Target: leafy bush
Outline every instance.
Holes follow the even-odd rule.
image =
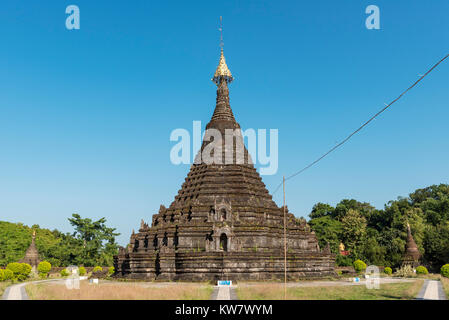
[[[113,267],[109,267],[108,270],[108,275],[110,275],[114,274],[115,270],[115,268]]]
[[[51,269],[51,265],[50,263],[46,261],[41,261],[43,262],[40,262],[37,269],[41,278],[46,278],[48,274]]]
[[[15,263],[10,263],[7,265],[7,269],[8,269],[13,273],[13,277],[11,278],[21,281],[25,280],[30,274],[32,269],[30,265],[26,263],[21,263],[13,262]]]
[[[79,272],[79,276],[84,276],[86,274],[86,270],[85,267],[79,267],[78,272]]]
[[[20,273],[21,271],[20,263],[14,262],[13,263],[9,263],[6,268],[12,271],[14,275],[14,277]]]
[[[95,266],[93,270],[94,274],[95,272],[99,272],[103,271],[103,268],[101,266],[97,266],[96,267]]]
[[[399,277],[411,277],[415,275],[413,269],[410,265],[406,265],[404,266],[403,266],[396,271],[395,275]]]
[[[69,273],[67,269],[64,269],[60,271],[60,275],[63,277],[65,277],[69,276]]]
[[[4,281],[13,279],[13,272],[11,270],[7,269],[0,269],[0,281]]]
[[[365,270],[366,270],[367,265],[361,260],[357,260],[353,263],[355,271],[360,272],[364,271]]]
[[[422,266],[418,266],[416,269],[416,274],[420,274],[424,275],[428,274],[428,271],[426,267]]]
[[[388,275],[391,275],[392,273],[392,269],[389,267],[385,267],[384,269],[384,273]]]
[[[336,262],[337,266],[352,266],[353,264],[352,260],[349,256],[345,256],[338,254],[336,258]]]
[[[441,269],[441,275],[445,277],[449,278],[449,264],[446,264],[442,266]]]
[[[4,279],[7,280],[12,280],[14,277],[14,275],[12,271],[8,269],[5,269],[3,270],[4,274]]]
[[[21,275],[23,280],[25,280],[30,274],[32,270],[32,266],[26,263],[21,263]]]

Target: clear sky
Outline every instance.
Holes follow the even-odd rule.
[[[161,204],[169,206],[189,170],[189,165],[174,166],[169,160],[171,130],[178,128],[191,129],[193,119],[208,123],[215,105],[216,86],[210,81],[219,59],[218,16],[223,15],[226,60],[236,79],[230,86],[231,106],[242,128],[279,128],[279,169],[276,175],[262,177],[271,193],[282,179],[306,165],[342,139],[395,97],[449,51],[449,1],[378,0],[368,1],[123,1],[21,1],[3,0],[0,7],[0,220],[72,231],[67,219],[73,212],[95,219],[103,217],[122,234],[118,241],[123,245],[128,241],[132,228],[138,229],[141,217],[149,221]],[[291,212],[306,217],[316,202],[335,204],[345,197],[366,201],[380,208],[389,200],[429,185],[449,182],[449,61],[445,61],[420,84],[340,149],[314,167],[287,183],[287,203]],[[371,3],[380,7],[380,30],[367,30],[365,8]],[[80,6],[80,30],[67,30],[65,7],[71,4]],[[281,206],[282,193],[278,192],[273,199]]]

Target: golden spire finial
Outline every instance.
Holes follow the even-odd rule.
[[[233,81],[233,78],[231,73],[226,63],[226,62],[223,51],[224,42],[223,41],[223,37],[222,16],[220,16],[220,25],[219,29],[220,33],[220,41],[221,53],[219,63],[215,72],[214,76],[212,79],[213,83],[214,81],[217,85],[223,80],[224,80],[229,83]]]
[[[222,16],[220,16],[220,25],[219,29],[220,33],[220,45],[222,51],[224,46],[223,35],[223,31],[222,20]]]

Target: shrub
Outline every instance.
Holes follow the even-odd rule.
[[[0,269],[0,281],[4,281],[13,279],[13,272],[11,270],[7,269]]]
[[[79,267],[78,272],[79,272],[79,276],[84,276],[86,274],[86,270],[85,267]]]
[[[445,277],[449,278],[449,264],[446,264],[442,266],[441,269],[441,275]]]
[[[69,276],[69,273],[67,269],[64,269],[60,271],[60,275],[63,277],[65,277]]]
[[[46,261],[41,261],[43,262],[40,262],[37,269],[41,278],[46,278],[48,274],[51,269],[51,265],[50,263]]]
[[[391,275],[392,273],[392,269],[389,267],[385,267],[384,269],[384,273],[388,275]]]
[[[413,269],[410,265],[406,265],[404,266],[403,266],[396,271],[395,275],[399,277],[411,277],[415,275]]]
[[[108,270],[108,275],[110,275],[114,274],[115,270],[115,268],[113,267],[109,267]]]
[[[93,270],[94,274],[95,272],[99,272],[103,271],[103,268],[101,266],[97,266],[96,267],[95,266]]]
[[[353,263],[355,271],[360,272],[364,271],[364,269],[365,271],[367,266],[363,261],[359,260],[357,260]]]
[[[30,274],[32,269],[30,265],[26,263],[18,263],[14,262],[16,263],[10,263],[7,265],[7,269],[9,269],[13,274],[12,278],[21,281],[25,280]]]
[[[422,266],[418,266],[416,269],[416,274],[420,274],[424,275],[428,274],[428,271],[426,267]]]
[[[337,266],[351,266],[353,265],[353,261],[352,260],[349,256],[337,255],[336,260],[336,261]]]
[[[23,278],[24,281],[30,274],[32,270],[32,266],[26,263],[21,263],[21,275]]]
[[[21,270],[20,263],[14,262],[13,263],[9,263],[6,268],[13,272],[14,276],[15,278],[16,276],[16,275],[20,274]]]
[[[5,280],[11,280],[15,277],[14,276],[12,271],[8,269],[4,269],[3,272],[4,281]]]

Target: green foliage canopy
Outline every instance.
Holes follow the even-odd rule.
[[[90,266],[94,264],[111,266],[113,263],[113,255],[117,253],[118,249],[118,245],[115,242],[115,237],[120,234],[115,232],[116,228],[110,228],[106,226],[106,219],[104,218],[94,221],[88,218],[81,218],[81,216],[77,214],[73,214],[69,221],[75,229],[73,236],[82,243],[82,247],[80,259],[82,260],[82,264]]]
[[[439,184],[416,190],[407,197],[400,197],[396,200],[389,201],[382,210],[378,210],[366,202],[362,202],[352,199],[345,199],[339,202],[335,207],[322,203],[317,203],[310,214],[309,224],[316,234],[322,248],[328,241],[331,247],[331,251],[338,254],[338,243],[343,242],[350,253],[349,257],[337,255],[337,265],[348,265],[348,258],[352,261],[359,259],[363,260],[370,264],[399,267],[404,253],[407,234],[407,223],[409,223],[415,241],[423,257],[423,263],[438,271],[441,266],[449,262],[449,184]]]
[[[78,214],[74,214],[69,221],[75,228],[74,234],[40,228],[38,224],[31,227],[26,226],[21,223],[13,223],[0,221],[0,266],[4,266],[10,263],[18,261],[24,257],[25,253],[31,242],[33,230],[36,231],[36,246],[39,252],[39,259],[44,260],[56,267],[74,265],[78,265],[93,266],[98,265],[111,266],[113,263],[113,255],[118,253],[118,246],[115,241],[115,237],[120,234],[114,232],[115,229],[107,227],[105,218],[95,221],[81,218]]]

